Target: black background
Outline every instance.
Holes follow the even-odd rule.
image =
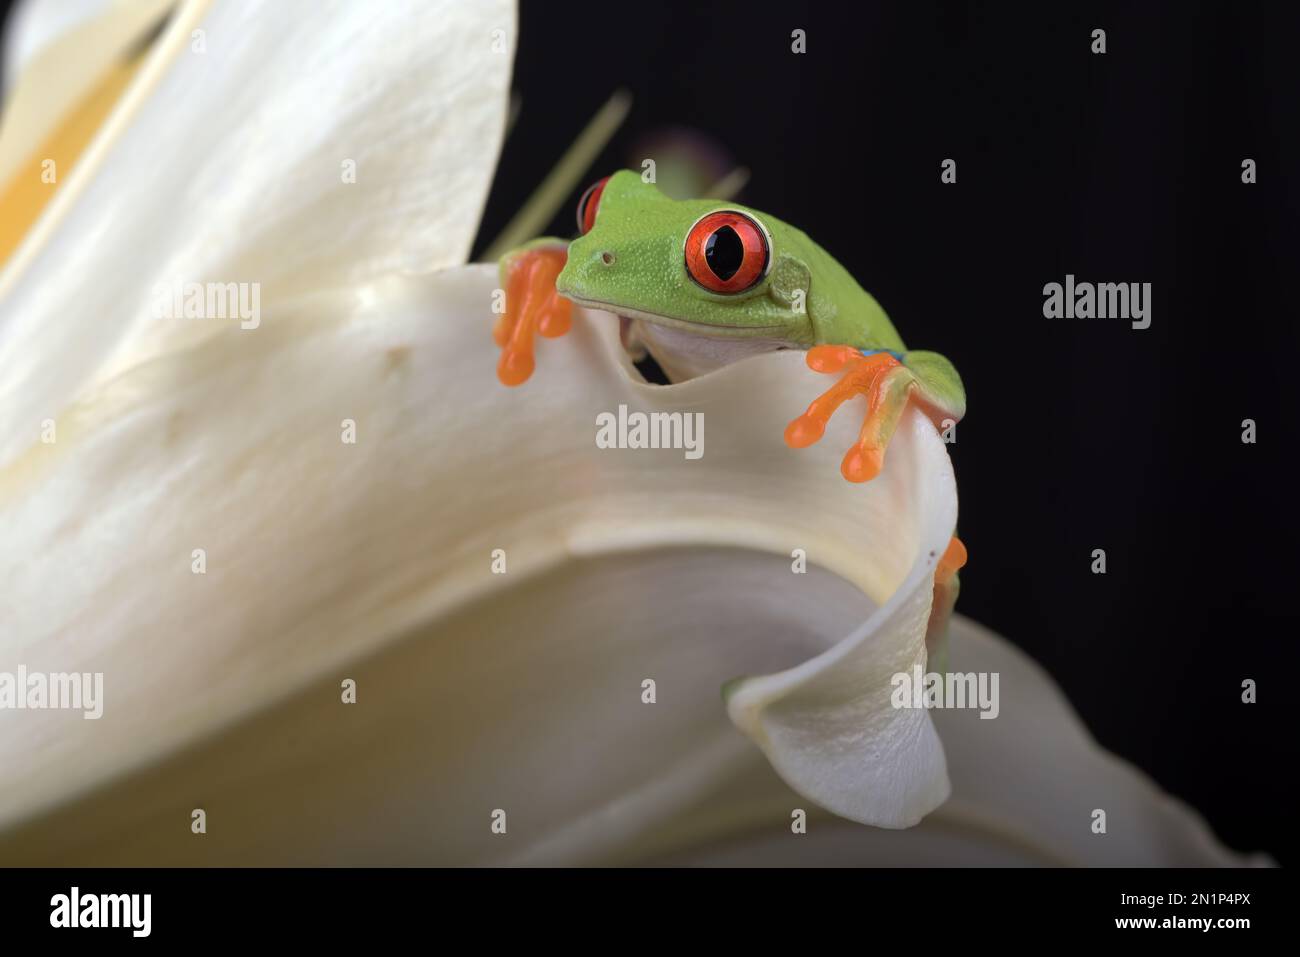
[[[972,882],[963,870],[857,870],[848,881],[836,871],[737,870],[726,873],[727,888],[746,902],[745,910],[719,913],[717,875],[713,869],[579,869],[501,871],[484,868],[434,870],[322,868],[246,869],[51,869],[0,872],[0,912],[7,946],[15,943],[141,946],[128,929],[50,928],[51,897],[77,885],[83,893],[151,893],[152,931],[143,946],[193,942],[245,951],[251,938],[338,950],[375,951],[376,941],[402,943],[419,933],[474,939],[488,928],[493,940],[535,948],[540,930],[593,949],[633,927],[652,927],[667,939],[688,939],[733,947],[750,945],[807,944],[806,921],[752,920],[789,910],[791,900],[814,900],[824,914],[861,913],[865,899],[878,919],[871,939],[916,945],[919,927],[934,940],[974,934],[1035,943],[1067,926],[1071,941],[1149,931],[1116,928],[1115,918],[1247,918],[1250,929],[1214,930],[1253,944],[1252,933],[1284,935],[1293,898],[1289,871],[1252,869],[1232,872],[1198,869],[1149,876],[1122,869],[1004,869]],[[1119,904],[1122,894],[1248,894],[1246,903],[1151,908]],[[502,887],[510,896],[510,920],[501,920]],[[556,920],[565,905],[582,919]],[[1181,945],[1200,929],[1173,933]],[[936,901],[942,901],[944,921],[934,921]],[[536,893],[542,880],[550,893]]]
[[[1148,771],[1160,785],[1198,808],[1228,845],[1294,861],[1294,710],[1298,532],[1290,445],[1297,412],[1295,294],[1300,20],[1293,5],[828,4],[782,3],[523,4],[514,85],[523,105],[502,157],[477,249],[496,235],[606,98],[621,85],[635,96],[632,113],[588,178],[640,163],[635,144],[649,131],[682,124],[715,137],[753,175],[740,200],[801,227],[839,259],[882,302],[910,347],[943,351],[963,374],[970,406],[952,450],[961,498],[960,534],[971,552],[958,609],[1018,643],[1051,672],[1101,744]],[[1081,281],[1152,282],[1152,326],[1139,332],[1123,320],[1043,318],[1043,286],[1068,274]],[[566,204],[549,232],[573,235],[573,208]],[[1258,681],[1259,704],[1240,702],[1244,678]],[[940,162],[957,160],[957,184],[940,184]],[[1093,548],[1106,549],[1108,573],[1091,573]],[[1090,52],[1094,27],[1108,32],[1105,55]],[[1258,444],[1241,442],[1244,418],[1257,420]],[[1259,165],[1255,186],[1240,182],[1247,156]],[[794,28],[807,31],[807,53],[790,52]]]
[[[1101,744],[1145,769],[1166,789],[1197,807],[1232,847],[1295,860],[1294,731],[1296,551],[1300,544],[1290,447],[1297,410],[1295,378],[1300,19],[1294,4],[1159,4],[715,3],[654,1],[645,3],[523,3],[514,83],[523,111],[506,143],[476,251],[495,236],[613,89],[632,91],[633,112],[589,176],[640,163],[633,146],[646,132],[682,124],[713,136],[753,175],[740,200],[803,228],[849,268],[886,308],[910,347],[943,351],[963,373],[970,408],[952,448],[961,494],[960,534],[971,550],[958,609],[1018,643],[1051,672]],[[1137,332],[1122,320],[1045,320],[1042,287],[1068,274],[1088,282],[1152,282],[1153,325]],[[1241,704],[1241,681],[1259,682],[1259,704]],[[564,208],[549,232],[572,234],[572,207]],[[940,184],[940,162],[957,160],[957,184]],[[1106,549],[1108,574],[1091,574],[1092,549]],[[1240,442],[1243,418],[1258,422],[1258,444]],[[1105,55],[1089,52],[1094,27],[1108,32]],[[1241,184],[1241,161],[1258,163],[1258,184]],[[790,52],[795,28],[807,33],[807,53]]]

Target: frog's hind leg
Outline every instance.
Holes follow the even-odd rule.
[[[499,381],[508,386],[518,386],[530,378],[535,366],[533,353],[534,333],[550,338],[564,335],[571,327],[571,302],[558,295],[554,282],[566,263],[567,245],[557,240],[540,240],[507,255],[501,260],[500,273],[506,293],[505,310],[497,319],[493,331],[494,342],[502,348],[497,370]]]
[[[928,661],[927,670],[940,672],[947,671],[948,653],[948,626],[960,589],[960,581],[957,573],[967,562],[967,551],[963,543],[954,534],[943,555],[936,561],[931,612],[927,625],[926,638]]]

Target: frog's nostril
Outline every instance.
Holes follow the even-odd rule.
[[[603,264],[607,266],[612,266],[615,262],[615,257],[613,253],[609,251],[603,251],[600,256],[600,259]]]

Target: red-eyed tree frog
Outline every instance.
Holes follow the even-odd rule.
[[[857,394],[867,397],[868,411],[857,442],[844,457],[840,472],[851,482],[866,482],[879,474],[889,442],[909,401],[914,401],[940,429],[964,416],[965,392],[955,367],[939,353],[907,350],[881,305],[829,254],[798,229],[758,211],[719,200],[671,200],[636,173],[625,169],[597,182],[582,195],[576,212],[580,235],[571,242],[551,237],[536,239],[502,257],[499,268],[507,306],[494,327],[494,340],[502,348],[497,377],[507,386],[519,386],[532,375],[534,335],[559,337],[570,329],[572,302],[619,315],[625,346],[645,346],[673,382],[757,352],[791,348],[807,350],[807,365],[816,372],[841,373],[841,378],[786,427],[785,442],[795,449],[820,440],[830,417],[843,402]],[[936,563],[933,606],[926,641],[933,654],[939,646],[959,588],[956,573],[968,559],[964,545],[955,535]]]
[[[916,402],[938,427],[961,419],[966,407],[961,377],[949,361],[935,352],[907,350],[883,308],[836,260],[801,231],[773,217],[733,203],[708,200],[671,200],[633,171],[622,170],[594,184],[583,195],[576,210],[580,234],[573,242],[545,236],[504,255],[499,264],[507,305],[493,332],[502,351],[497,376],[507,386],[521,385],[532,374],[534,331],[547,338],[562,335],[569,329],[571,302],[621,316],[625,343],[645,344],[672,381],[753,353],[785,348],[806,349],[808,367],[820,373],[842,373],[841,379],[787,426],[784,441],[794,449],[817,442],[835,410],[854,394],[868,397],[868,410],[858,441],[844,457],[840,471],[849,482],[867,482],[881,471],[885,451],[909,399]]]

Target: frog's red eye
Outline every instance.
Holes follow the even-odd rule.
[[[715,293],[739,293],[751,288],[765,276],[770,258],[770,251],[766,233],[758,223],[747,215],[734,211],[718,211],[705,216],[692,227],[685,241],[685,264],[688,273],[696,283]]]
[[[580,234],[585,235],[593,228],[601,196],[609,177],[607,176],[588,187],[580,199],[577,208],[577,221]]]

